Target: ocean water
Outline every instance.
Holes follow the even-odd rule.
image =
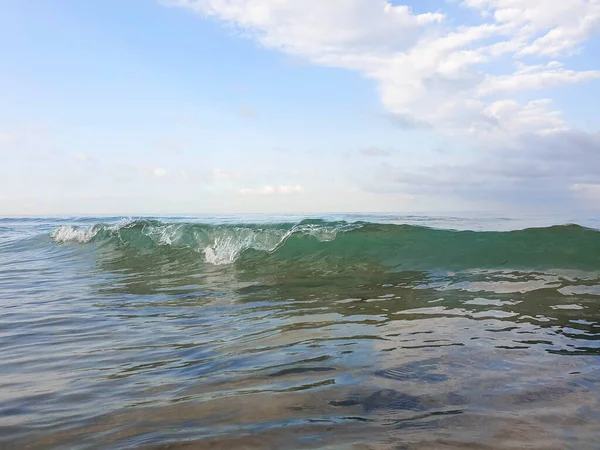
[[[152,218],[84,217],[0,218],[0,449],[154,448],[159,449],[600,449],[600,221],[531,217],[516,219],[488,216],[455,217],[386,215],[156,217]]]

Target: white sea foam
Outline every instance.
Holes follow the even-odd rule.
[[[78,243],[88,243],[95,237],[100,228],[94,227],[83,228],[71,226],[60,226],[51,233],[51,236],[56,242],[61,243],[73,242]]]
[[[277,249],[292,233],[291,231],[286,232],[280,231],[272,231],[268,232],[241,228],[236,228],[232,234],[226,234],[214,236],[212,242],[202,250],[208,263],[215,265],[225,265],[234,263],[243,251],[250,249],[271,252]]]
[[[159,245],[172,245],[176,244],[178,240],[181,236],[181,230],[186,226],[182,224],[167,224],[169,225],[149,226],[143,228],[142,233],[150,238]]]
[[[217,238],[213,244],[206,247],[203,250],[204,255],[207,262],[214,265],[224,265],[233,263],[237,258],[241,252],[247,248],[247,246],[232,237],[226,238]]]
[[[113,224],[109,225],[101,225],[97,224],[89,227],[65,225],[59,227],[52,232],[50,236],[58,243],[67,243],[67,242],[84,244],[89,242],[101,231],[117,232],[120,230],[129,226],[136,222],[131,218],[124,218]]]
[[[299,224],[288,230],[260,230],[245,228],[235,228],[227,230],[220,230],[210,236],[211,242],[202,249],[207,262],[214,265],[225,265],[234,263],[245,250],[252,249],[272,253],[282,246],[289,237],[295,234],[301,234],[312,237],[322,242],[329,242],[335,240],[338,233],[361,228],[359,224],[349,224],[330,226],[325,226],[313,224]]]
[[[292,232],[296,232],[311,236],[322,242],[329,242],[335,240],[338,234],[358,229],[359,229],[363,226],[359,224],[348,224],[329,226],[310,224],[302,224],[295,226],[292,230]]]

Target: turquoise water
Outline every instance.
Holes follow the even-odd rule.
[[[140,218],[100,217],[0,218],[0,448],[496,448],[598,448],[600,432],[600,221],[527,217],[523,218],[382,215],[274,216],[229,216]]]

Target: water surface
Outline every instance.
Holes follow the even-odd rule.
[[[316,219],[297,216],[230,216],[128,219],[118,218],[0,218],[0,448],[304,448],[403,449],[488,448],[595,449],[600,440],[600,233],[593,219],[570,224],[549,218],[441,217],[386,215],[336,215]]]

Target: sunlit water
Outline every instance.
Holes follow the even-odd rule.
[[[523,265],[499,254],[497,267],[484,253],[470,265],[463,262],[472,253],[449,254],[454,234],[438,236],[440,268],[434,263],[419,268],[418,257],[407,262],[390,238],[375,231],[364,234],[348,225],[356,221],[405,224],[449,229],[506,230],[555,224],[531,219],[371,216],[328,216],[337,225],[304,225],[302,240],[279,243],[259,236],[237,253],[222,234],[207,237],[195,228],[177,229],[178,224],[195,222],[233,226],[242,222],[300,223],[301,217],[230,217],[162,219],[176,234],[143,222],[141,235],[126,235],[134,226],[115,218],[0,219],[0,448],[85,448],[462,449],[600,449],[600,272],[599,233],[593,229],[558,230],[568,239],[554,266],[545,253]],[[101,222],[117,231],[101,239],[85,233]],[[532,240],[537,250],[561,244],[543,234]],[[158,229],[164,231],[151,247],[140,240]],[[516,246],[513,236],[500,234],[491,238]],[[415,243],[426,232],[408,229]],[[382,249],[369,254],[360,244],[368,238],[369,248]],[[355,237],[345,245],[342,234]],[[467,235],[475,242],[485,235]],[[596,229],[596,222],[579,223]],[[342,253],[353,244],[357,251]]]

